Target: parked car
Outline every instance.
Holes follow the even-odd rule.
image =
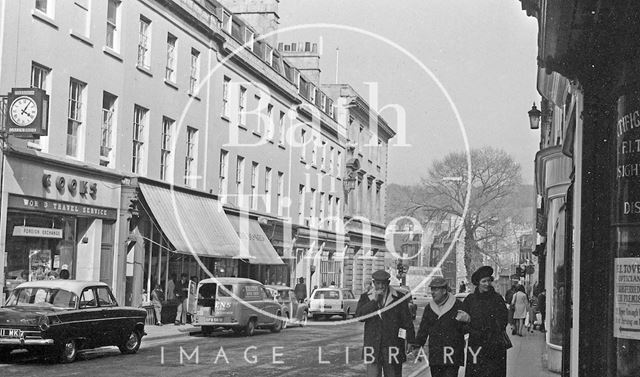
[[[455,296],[460,302],[463,302],[465,298],[469,295],[470,292],[459,292],[461,293],[456,293]]]
[[[255,280],[244,278],[210,278],[200,281],[198,288],[197,312],[194,317],[193,326],[200,326],[205,335],[212,333],[216,328],[231,329],[238,333],[244,332],[248,336],[253,336],[257,328],[267,328],[274,332],[279,332],[283,327],[284,320],[282,305],[278,303],[263,284]]]
[[[144,332],[146,310],[140,308],[124,307],[118,305],[110,289],[105,283],[93,281],[55,280],[24,282],[15,288],[0,311],[0,357],[7,359],[13,349],[25,349],[57,356],[61,362],[69,363],[74,361],[79,350],[107,346],[117,346],[123,354],[135,354],[139,349]]]
[[[304,303],[300,303],[296,298],[295,293],[293,288],[287,286],[277,285],[268,285],[267,288],[272,291],[275,298],[283,307],[284,316],[288,319],[284,321],[283,329],[291,325],[296,325],[305,326],[308,316],[308,306]]]
[[[357,304],[357,300],[350,289],[342,288],[330,288],[319,288],[313,291],[308,301],[308,312],[309,318],[317,319],[322,318],[328,318],[334,315],[340,315],[344,320],[350,315],[355,315]]]
[[[404,294],[409,296],[407,299],[409,309],[411,313],[413,319],[415,320],[417,315],[417,304],[414,302],[411,290],[409,287],[405,286],[401,286],[395,287],[394,285],[394,289]]]

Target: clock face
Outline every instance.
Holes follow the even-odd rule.
[[[38,108],[34,100],[30,97],[22,96],[15,99],[12,103],[9,110],[11,119],[15,125],[25,127],[33,123],[36,118],[38,114]]]

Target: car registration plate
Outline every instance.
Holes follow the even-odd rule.
[[[223,322],[224,320],[224,318],[222,317],[214,317],[213,321],[216,322]]]
[[[18,338],[22,337],[22,330],[16,329],[14,329],[0,328],[0,337],[5,338]]]
[[[324,309],[330,309],[333,307],[330,305],[324,305]]]

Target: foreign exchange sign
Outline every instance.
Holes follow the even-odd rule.
[[[15,226],[13,230],[13,236],[17,236],[39,238],[49,238],[62,239],[62,229],[50,228],[45,228],[25,226]]]
[[[614,291],[614,311],[613,315],[614,323],[614,337],[618,338],[633,339],[640,339],[640,258],[615,258]]]

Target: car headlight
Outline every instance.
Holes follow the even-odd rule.
[[[45,331],[49,329],[50,325],[50,321],[48,317],[49,316],[40,316],[38,320],[38,327],[42,330],[40,331]]]

